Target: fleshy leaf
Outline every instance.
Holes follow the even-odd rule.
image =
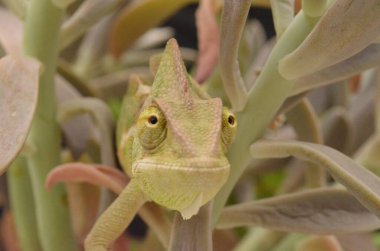
[[[325,144],[338,150],[342,152],[348,152],[352,149],[353,137],[353,127],[352,122],[347,112],[344,108],[340,107],[335,107],[325,113],[323,121],[322,126],[323,135]]]
[[[211,75],[218,62],[219,46],[219,33],[218,26],[216,21],[215,12],[217,1],[213,0],[201,0],[197,11],[196,12],[196,22],[198,38],[198,42],[199,54],[196,71],[195,78],[196,82],[203,83]]]
[[[294,79],[306,75],[337,63],[350,57],[361,51],[379,36],[380,22],[380,6],[377,0],[358,1],[346,0],[338,0],[330,7],[310,34],[298,48],[279,62],[279,71],[286,79]]]
[[[246,0],[242,1],[233,1],[225,0],[224,5],[221,22],[221,30],[220,60],[219,58],[220,66],[220,71],[223,82],[224,88],[235,111],[239,111],[243,109],[247,100],[247,96],[248,96],[244,81],[242,78],[237,59],[238,55],[238,50],[240,41],[247,17],[251,1]]]
[[[278,38],[280,37],[292,21],[294,17],[294,8],[295,0],[272,0],[270,1],[273,18],[275,28],[277,37]]]
[[[101,132],[100,139],[101,137],[101,159],[102,163],[109,165],[114,165],[113,147],[112,140],[113,135],[114,121],[113,116],[107,105],[101,100],[96,98],[83,98],[77,99],[69,100],[60,104],[57,114],[58,121],[61,123],[65,122],[79,115],[86,114],[90,115],[96,125],[97,125]]]
[[[338,151],[329,147],[322,145],[297,141],[261,141],[251,146],[251,153],[254,158],[281,158],[293,156],[309,161],[326,168],[329,172],[336,180],[347,188],[361,203],[375,214],[380,216],[380,178],[375,175],[363,167],[357,164],[351,159]]]
[[[343,250],[340,244],[334,236],[314,236],[312,237],[301,241],[296,247],[296,251],[322,251],[320,250],[327,251],[343,251]]]
[[[20,56],[13,56],[9,55],[0,59],[0,147],[0,175],[16,156],[21,149],[24,143],[32,121],[37,102],[39,73],[40,64],[33,59]]]
[[[64,9],[68,7],[77,0],[51,0],[53,4],[54,4],[58,7]]]
[[[49,174],[46,180],[45,186],[49,190],[56,184],[60,182],[84,182],[99,186],[105,187],[117,194],[121,192],[128,183],[128,179],[125,174],[118,170],[112,167],[101,165],[92,164],[74,163],[70,163],[61,165],[53,169]]]
[[[74,14],[63,24],[62,31],[62,46],[63,48],[69,45],[78,38],[85,33],[87,29],[88,29],[102,18],[102,17],[115,10],[125,2],[122,0],[106,0],[108,1],[100,0],[93,0],[89,1],[84,1]],[[57,1],[64,1],[62,0],[54,0]],[[71,0],[64,0],[69,1]]]
[[[16,229],[14,221],[13,216],[10,211],[6,211],[8,212],[3,213],[0,223],[0,238],[2,245],[5,249],[7,251],[20,251],[20,248],[18,243],[19,241],[17,237]]]
[[[361,72],[368,69],[376,66],[380,64],[380,44],[372,44],[353,56],[338,63],[325,68],[318,71],[304,76],[295,80],[295,85],[292,91],[292,95],[298,94],[302,92],[320,87],[326,85],[336,83],[337,81],[344,80]]]
[[[121,55],[126,50],[132,46],[137,39],[148,30],[160,24],[180,9],[188,4],[197,1],[195,0],[135,0],[126,6],[120,13],[115,22],[111,31],[109,42],[109,48],[113,55],[117,57]]]
[[[243,226],[251,226],[269,228],[275,230],[307,233],[320,234],[350,233],[364,231],[368,231],[380,228],[380,220],[363,206],[360,203],[356,198],[346,191],[334,188],[323,188],[303,192],[280,196],[268,199],[245,203],[227,207],[223,210],[216,228],[229,228]]]
[[[18,18],[8,11],[3,8],[0,8],[0,22],[2,26],[0,30],[0,39],[1,45],[7,54],[20,54],[22,50],[22,24]]]
[[[82,115],[65,122],[60,125],[64,135],[66,145],[67,144],[73,155],[74,159],[78,159],[85,151],[92,132],[95,128],[94,124],[92,123],[89,115]],[[55,88],[58,105],[69,100],[81,98],[81,95],[73,86],[60,76],[56,76],[55,81]]]
[[[378,249],[376,248],[372,239],[373,238],[371,233],[358,233],[356,234],[342,235],[338,235],[337,238],[342,247],[344,251],[356,251],[360,250],[371,251],[378,251]]]

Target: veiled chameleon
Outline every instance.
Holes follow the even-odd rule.
[[[127,174],[131,177],[131,181],[120,195],[100,217],[86,239],[84,248],[88,251],[104,251],[120,235],[129,224],[138,210],[145,202],[150,200],[167,208],[179,211],[184,219],[188,219],[197,213],[200,207],[212,199],[225,182],[229,174],[230,165],[225,155],[226,150],[233,140],[237,124],[234,116],[227,108],[223,107],[220,98],[209,98],[187,74],[176,41],[172,38],[168,42],[162,57],[150,93],[148,87],[141,84],[131,83],[129,88],[138,93],[136,97],[126,96],[128,107],[123,108],[125,113],[120,124],[123,126],[119,144],[119,157]]]

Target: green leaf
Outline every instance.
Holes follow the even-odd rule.
[[[294,16],[294,7],[295,1],[293,0],[272,0],[270,1],[274,24],[276,32],[277,38],[279,38],[293,20]]]
[[[372,173],[363,167],[357,164],[351,159],[338,151],[327,146],[310,143],[295,141],[262,141],[251,146],[251,153],[254,158],[282,158],[292,156],[315,163],[316,164],[327,169],[334,178],[348,189],[361,203],[375,214],[380,216],[380,179]]]
[[[376,66],[380,64],[380,44],[372,44],[353,56],[338,63],[328,67],[304,76],[296,79],[295,84],[292,91],[292,95],[294,95],[310,90],[330,84],[333,84],[340,80],[344,80],[361,72]]]
[[[242,78],[237,58],[240,41],[248,14],[251,3],[251,0],[237,1],[224,0],[224,5],[221,22],[221,34],[220,41],[221,39],[220,50],[220,72],[225,90],[234,110],[237,111],[241,111],[244,107],[246,103],[248,94],[245,85],[244,81]]]
[[[317,189],[255,201],[227,207],[223,210],[216,228],[223,228],[221,229],[244,226],[251,226],[268,228],[275,230],[319,234],[324,234],[349,233],[374,230],[380,228],[380,220],[359,203],[357,199],[348,192],[341,189],[331,188]]]
[[[3,173],[8,166],[17,155],[22,148],[31,125],[37,102],[39,73],[40,65],[36,60],[27,57],[15,56],[10,55],[0,59],[0,147],[0,174]]]
[[[112,113],[104,102],[98,99],[94,98],[82,98],[80,99],[75,99],[64,102],[58,107],[58,111],[57,116],[59,122],[62,123],[79,115],[85,114],[89,114],[90,116],[101,131],[100,137],[101,154],[101,159],[104,164],[114,166],[114,152],[112,140],[113,136],[114,121],[113,118]]]
[[[337,63],[354,55],[365,48],[379,36],[380,22],[380,5],[378,0],[357,1],[347,0],[337,0],[327,11],[310,34],[298,48],[279,62],[279,71],[286,79],[294,79],[306,75]]]

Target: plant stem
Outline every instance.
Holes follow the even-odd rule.
[[[212,251],[212,239],[211,216],[211,202],[210,202],[201,208],[197,215],[188,220],[183,220],[181,215],[177,211],[175,215],[171,238],[169,246],[169,251]]]
[[[29,174],[26,159],[19,156],[10,167],[7,173],[7,177],[10,200],[12,213],[15,220],[17,234],[20,244],[21,250],[36,251],[41,251],[35,215],[35,204],[33,198],[33,193]]]
[[[24,31],[24,53],[31,56],[39,60],[43,65],[43,70],[40,77],[39,90],[39,97],[37,107],[31,129],[29,134],[28,141],[36,151],[28,157],[28,161],[36,207],[36,211],[38,231],[43,250],[50,251],[71,251],[76,249],[70,226],[66,194],[62,186],[55,187],[51,192],[47,192],[44,187],[45,179],[47,175],[52,168],[60,163],[60,131],[56,119],[56,107],[54,78],[57,61],[60,27],[64,14],[64,10],[58,8],[49,0],[29,0]]]

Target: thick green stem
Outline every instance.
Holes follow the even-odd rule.
[[[60,28],[64,13],[64,11],[54,6],[50,0],[31,0],[28,5],[27,16],[24,29],[24,53],[31,56],[39,60],[43,65],[43,70],[40,77],[39,90],[39,97],[37,107],[28,139],[28,141],[36,151],[28,157],[28,161],[36,207],[36,211],[38,231],[43,250],[66,251],[76,249],[70,226],[66,194],[62,186],[58,186],[51,192],[47,192],[44,187],[45,179],[47,175],[52,168],[60,163],[60,131],[56,119],[56,104],[54,86],[54,76],[56,68]]]
[[[7,177],[10,200],[12,213],[14,217],[20,246],[22,250],[35,251],[40,251],[42,250],[40,245],[35,214],[35,205],[31,188],[31,184],[26,159],[23,157],[18,157],[12,164],[7,173]]]

